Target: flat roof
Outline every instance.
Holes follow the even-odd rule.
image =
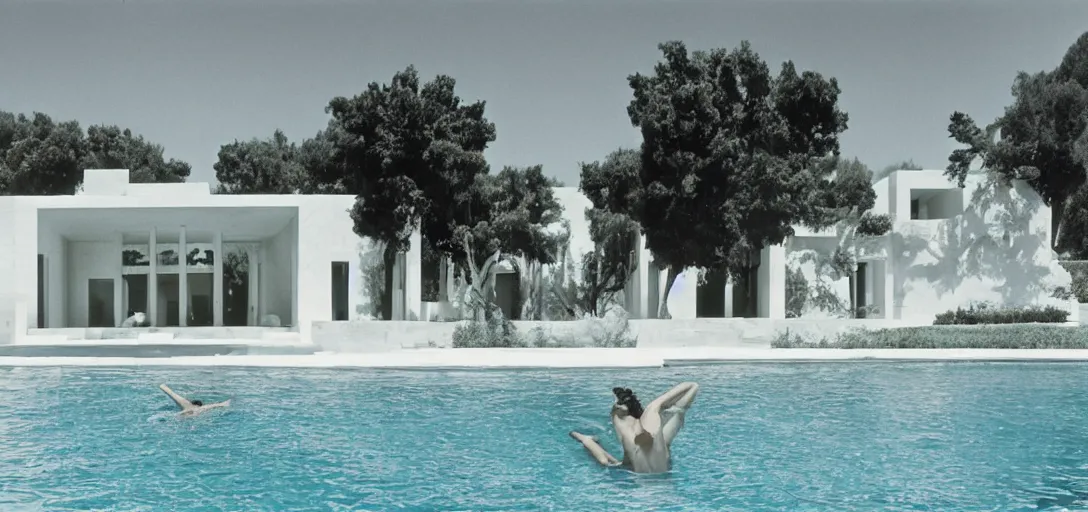
[[[276,235],[285,228],[290,221],[298,215],[298,208],[293,206],[270,207],[266,206],[224,206],[220,207],[167,207],[155,208],[147,207],[38,209],[38,221],[49,229],[72,241],[97,241],[110,239],[119,233],[126,239],[145,237],[153,228],[157,228],[157,240],[168,244],[177,240],[181,226],[185,226],[188,240],[194,242],[210,242],[214,230],[220,230],[225,241],[257,241]]]

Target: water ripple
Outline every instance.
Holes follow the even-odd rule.
[[[257,369],[110,369],[0,368],[0,509],[5,510],[544,510],[858,510],[1088,510],[1088,371],[1079,364],[808,364],[804,365],[740,365],[695,369],[448,372]],[[596,467],[566,433],[573,428],[598,436],[609,451],[621,453],[606,418],[613,385],[631,386],[645,401],[683,379],[700,381],[702,392],[674,449],[674,469],[668,475],[646,476]],[[163,382],[200,400],[234,399],[232,409],[181,420],[156,386]]]

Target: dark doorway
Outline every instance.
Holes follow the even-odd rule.
[[[141,312],[147,314],[149,310],[148,305],[148,275],[144,274],[131,274],[122,276],[127,286],[128,300],[127,310],[125,314],[126,318],[137,312]]]
[[[187,326],[196,327],[212,326],[214,321],[213,310],[213,273],[193,273],[187,275],[188,281],[187,289],[189,294],[189,315]]]
[[[349,318],[349,266],[347,262],[339,262],[335,261],[331,263],[331,294],[332,316],[332,321],[347,321]]]
[[[152,319],[153,324],[158,326],[175,327],[180,325],[179,306],[179,278],[178,274],[159,274],[157,277],[157,292],[159,296],[154,299],[158,301],[158,310],[157,314],[159,318]]]
[[[116,323],[114,303],[115,284],[113,279],[88,279],[88,327],[99,328],[114,327]]]
[[[727,280],[727,273],[720,270],[710,270],[705,276],[705,282],[698,285],[697,289],[696,304],[696,318],[724,318],[726,313],[725,308],[725,288]]]
[[[45,256],[39,253],[37,256],[37,328],[45,328],[47,324],[47,314],[46,309],[47,301],[46,294],[47,290],[46,277],[47,268]]]
[[[855,280],[855,292],[856,314],[856,318],[866,318],[867,301],[866,294],[867,285],[866,278],[867,262],[860,262],[857,266],[857,270]]]
[[[733,317],[744,318],[753,318],[758,317],[758,266],[749,268],[744,272],[742,272],[734,284],[733,289]]]
[[[223,320],[225,326],[245,326],[249,324],[249,299],[250,265],[247,253],[243,252],[227,252],[223,262]]]

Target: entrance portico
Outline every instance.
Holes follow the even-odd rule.
[[[38,212],[38,327],[116,327],[134,312],[144,312],[151,325],[160,327],[257,326],[265,316],[275,315],[282,326],[292,325],[296,314],[298,215],[297,207],[238,207],[140,208],[41,208]]]

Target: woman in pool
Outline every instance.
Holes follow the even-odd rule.
[[[191,416],[199,414],[211,409],[226,407],[230,405],[230,400],[205,405],[201,400],[189,400],[179,395],[163,383],[159,388],[166,394],[182,409],[179,415],[186,416]]]
[[[593,438],[573,431],[569,435],[581,443],[593,458],[604,466],[623,466],[637,473],[666,473],[671,467],[671,443],[683,425],[685,414],[692,404],[698,391],[698,383],[686,382],[678,385],[654,400],[644,409],[635,394],[628,388],[613,388],[617,401],[612,407],[611,418],[615,431],[621,442],[624,451],[622,463],[611,455]],[[663,413],[670,414],[666,419]]]

